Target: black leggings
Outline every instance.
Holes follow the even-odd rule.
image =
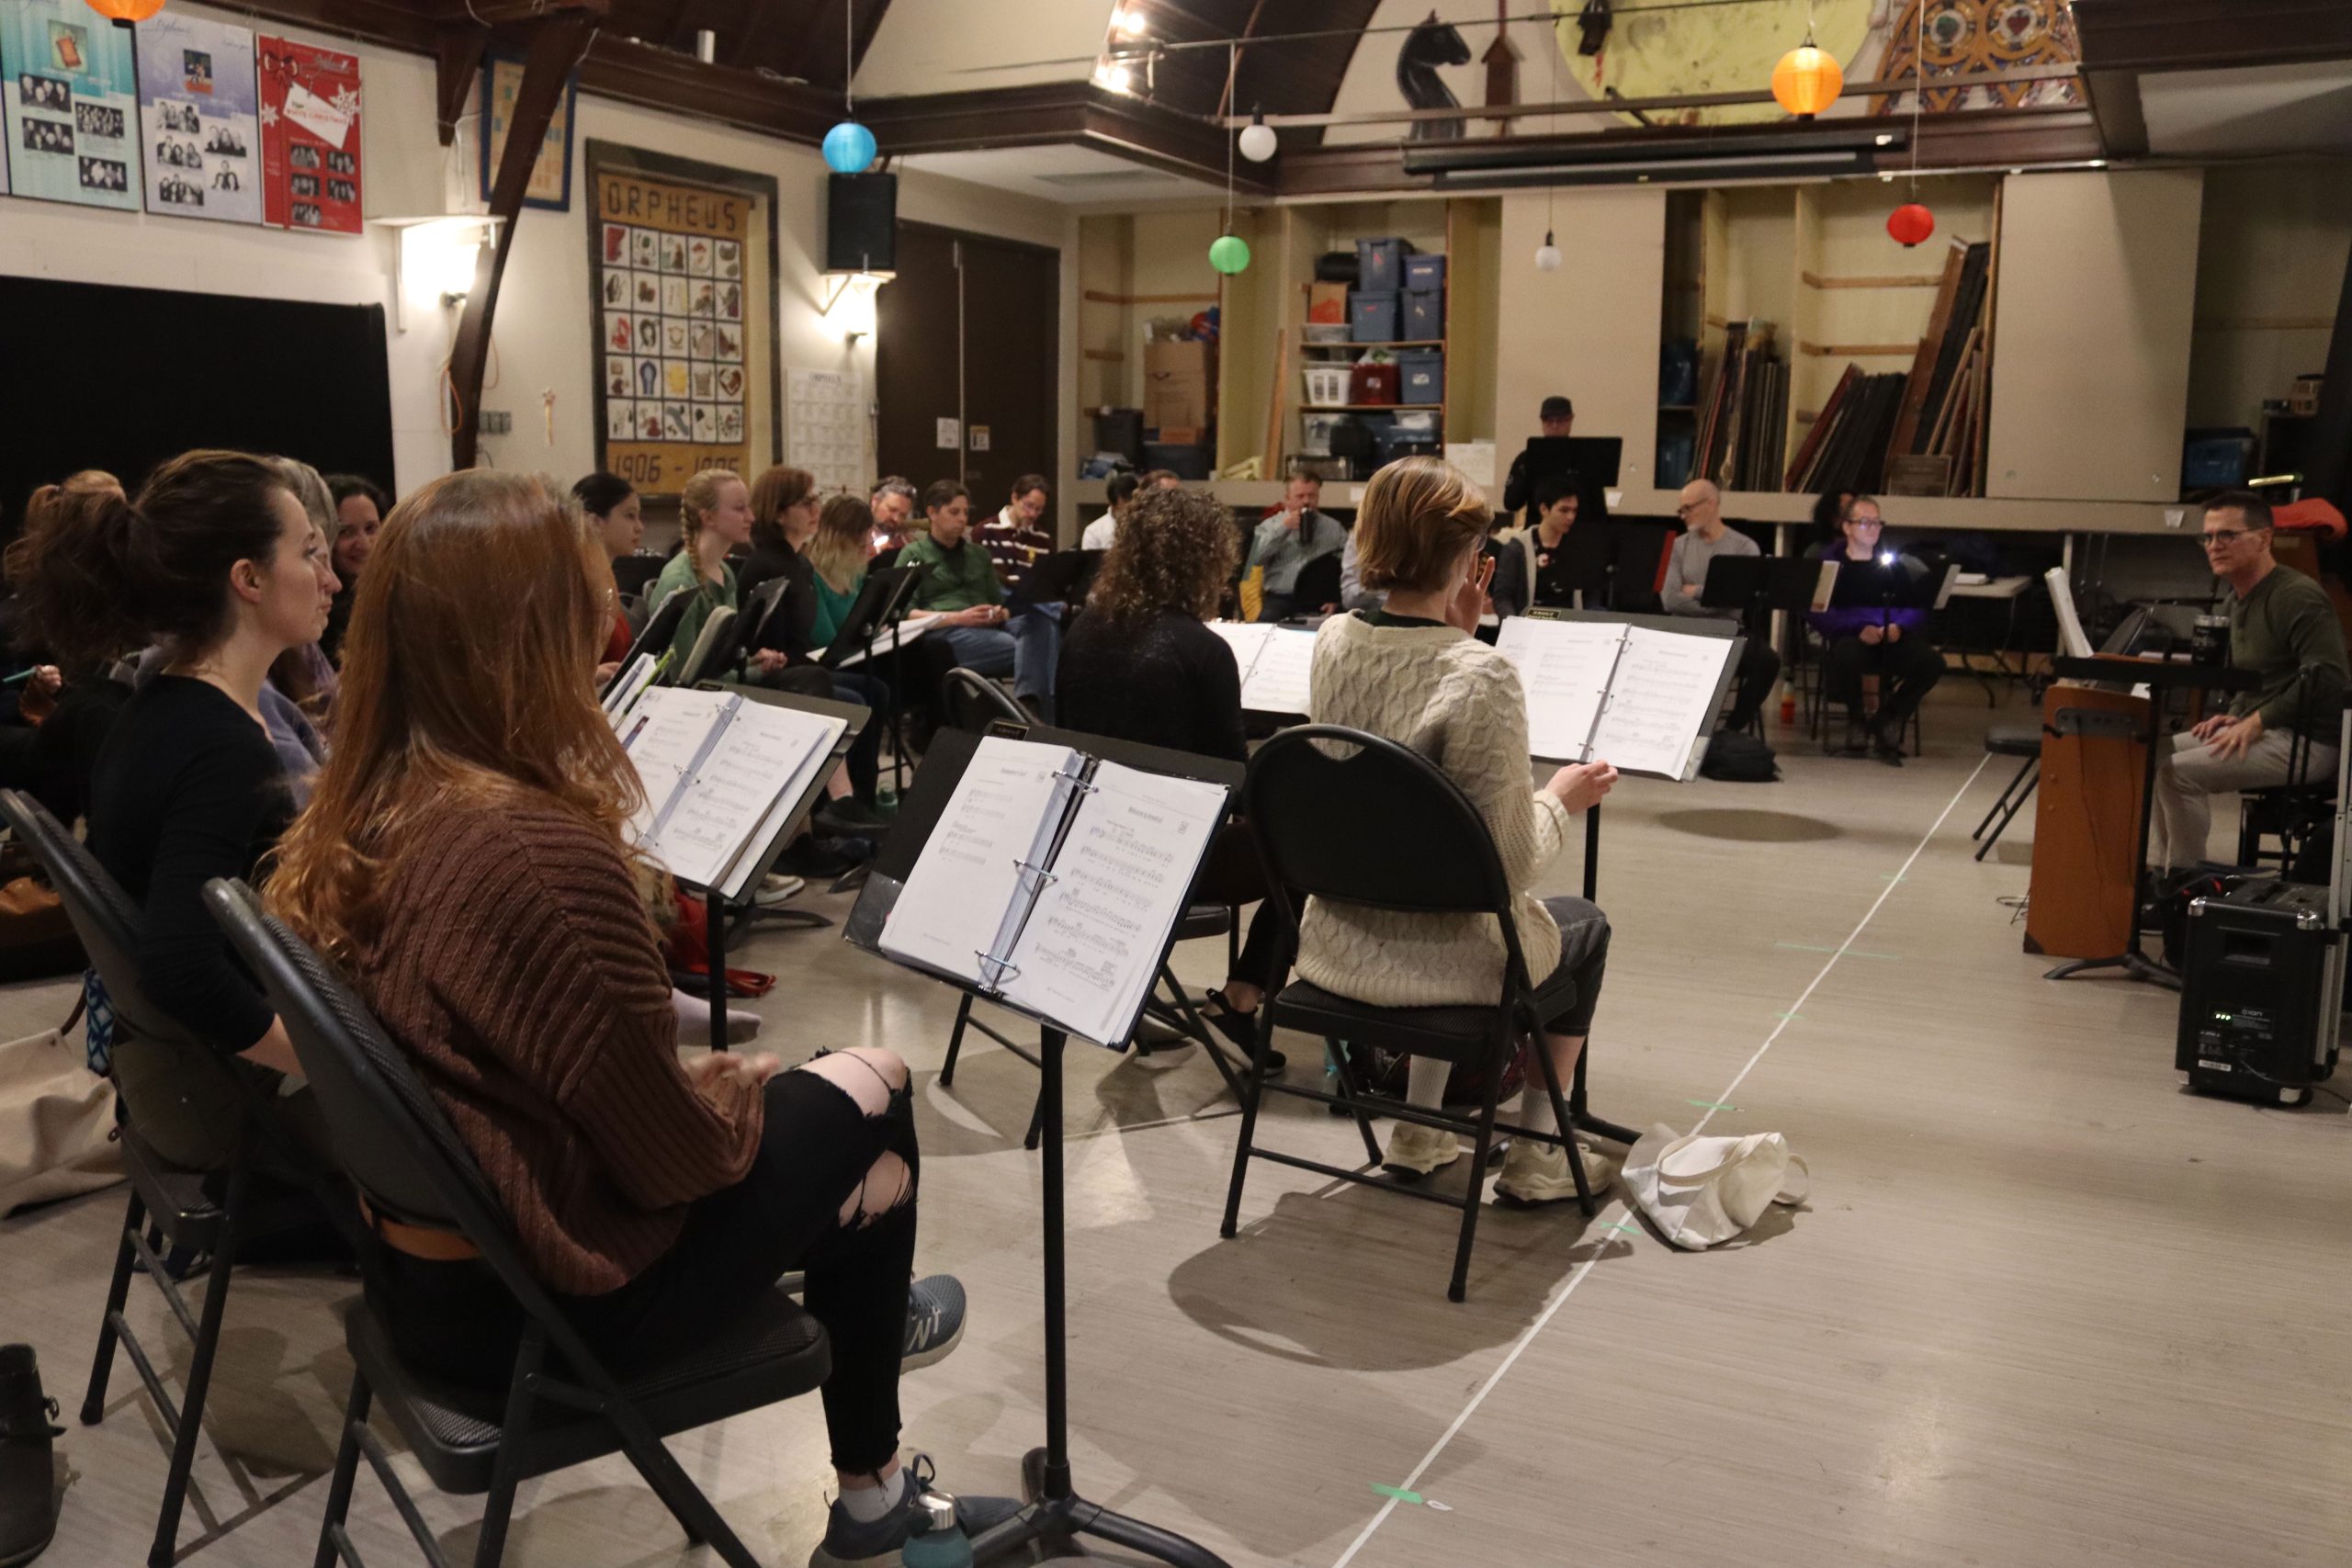
[[[668,1350],[718,1331],[795,1268],[807,1271],[806,1306],[829,1333],[832,1368],[821,1396],[836,1469],[853,1473],[876,1472],[896,1454],[899,1431],[898,1385],[914,1252],[919,1156],[909,1089],[893,1090],[885,1114],[867,1118],[847,1091],[812,1072],[779,1072],[766,1086],[763,1140],[743,1181],[690,1204],[677,1242],[636,1278],[604,1295],[555,1297],[590,1347],[626,1377],[635,1352]],[[481,1262],[429,1263],[379,1246],[367,1287],[403,1359],[421,1370],[479,1386],[502,1386],[510,1377],[523,1326],[520,1311]],[[867,1223],[843,1227],[839,1217],[884,1152],[896,1153],[910,1172],[907,1201]]]

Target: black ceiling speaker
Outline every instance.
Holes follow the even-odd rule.
[[[829,179],[826,271],[895,273],[895,244],[897,182],[895,174],[870,172],[852,175],[831,174]]]

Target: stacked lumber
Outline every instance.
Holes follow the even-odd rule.
[[[1771,322],[1733,321],[1727,327],[1724,345],[1701,401],[1692,476],[1712,479],[1725,491],[1770,490],[1783,463],[1789,407],[1790,367],[1775,348]]]

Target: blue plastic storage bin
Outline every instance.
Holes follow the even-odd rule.
[[[1397,340],[1400,296],[1393,292],[1360,290],[1351,291],[1349,298],[1351,341],[1357,343],[1390,343]]]
[[[1409,289],[1403,292],[1400,339],[1404,341],[1436,341],[1444,337],[1444,293],[1440,289]]]
[[[1403,288],[1409,289],[1442,289],[1445,285],[1446,257],[1442,254],[1408,254],[1404,261]]]
[[[1404,271],[1409,247],[1402,238],[1359,239],[1356,243],[1359,269],[1357,287],[1364,291],[1375,293],[1392,293],[1404,287]]]
[[[1444,355],[1441,350],[1399,350],[1396,356],[1400,375],[1399,402],[1406,404],[1442,404],[1444,397]]]

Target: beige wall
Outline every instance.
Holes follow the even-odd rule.
[[[2323,369],[2345,272],[2352,222],[2352,162],[2325,162],[2218,167],[2207,172],[2200,231],[2188,420],[2191,425],[2259,428],[2262,401],[2287,397],[2297,376]]]
[[[579,101],[573,210],[523,214],[502,288],[486,407],[513,413],[514,434],[482,441],[485,460],[501,467],[547,470],[567,480],[592,467],[595,447],[583,146],[592,137],[771,175],[778,184],[777,320],[784,368],[855,368],[872,383],[873,337],[847,344],[848,306],[820,317],[825,167],[815,151],[695,119],[583,96]],[[358,238],[330,237],[0,198],[0,273],[344,304],[393,304],[394,232],[372,220]],[[434,68],[428,59],[290,28],[285,33],[357,53],[363,61],[365,205],[370,220],[480,209],[476,121],[468,118],[454,148],[441,148],[435,133]],[[909,173],[900,180],[900,216],[1047,245],[1063,254],[1061,363],[1052,368],[1066,407],[1075,400],[1077,224],[1057,207],[934,176]],[[428,298],[412,299],[408,332],[388,320],[397,487],[405,491],[447,469],[439,388],[455,318]],[[1056,476],[1076,472],[1068,441],[1046,462]],[[549,439],[542,398],[555,393],[554,435]],[[234,15],[190,6],[198,15]]]
[[[1988,495],[2018,499],[2171,501],[2178,492],[2202,173],[2197,170],[2075,171],[2010,178],[2005,184],[1995,327],[1996,347],[1988,425]]]
[[[1540,273],[1532,260],[1545,233],[1547,204],[1543,193],[1502,197],[1494,413],[1498,480],[1526,440],[1539,434],[1537,408],[1547,394],[1565,393],[1576,402],[1577,435],[1623,437],[1622,476],[1628,484],[1645,484],[1654,468],[1658,354],[1663,299],[1666,194],[1653,189],[1591,189],[1559,191],[1554,230],[1565,260],[1559,271]]]

